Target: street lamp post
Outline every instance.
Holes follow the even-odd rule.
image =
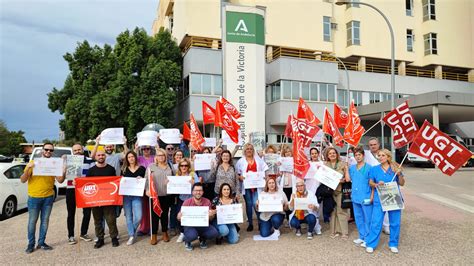
[[[367,6],[373,9],[379,13],[384,19],[388,26],[390,32],[391,40],[391,109],[392,111],[395,107],[395,54],[395,49],[394,34],[393,29],[387,17],[379,9],[372,5],[367,3],[362,2],[342,1],[338,1],[337,0],[336,5],[344,5],[355,4]],[[392,149],[392,156],[394,156],[395,150]],[[393,136],[393,131],[391,135]]]

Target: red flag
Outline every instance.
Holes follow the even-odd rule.
[[[216,121],[219,121],[220,125],[227,133],[231,139],[234,143],[238,143],[238,130],[240,129],[240,125],[236,122],[234,120],[231,115],[227,112],[224,106],[219,100],[216,104]]]
[[[408,151],[415,154],[432,161],[443,173],[450,176],[458,169],[469,160],[472,154],[469,150],[442,132],[427,121],[425,120],[423,125],[416,135]]]
[[[202,101],[202,105],[203,121],[204,124],[213,124],[215,121],[215,109],[210,106],[209,104],[204,101]]]
[[[391,127],[394,132],[393,137],[393,144],[396,149],[398,149],[412,142],[418,130],[418,127],[413,116],[410,111],[408,105],[407,101],[406,101],[400,105],[386,115],[383,120],[387,125]]]
[[[342,147],[343,147],[344,143],[343,142],[343,137],[340,132],[335,122],[326,107],[325,110],[323,122],[323,126],[322,130],[333,137],[333,141],[337,146]]]
[[[289,115],[288,117],[286,126],[284,134],[286,136],[284,137],[291,138],[292,132],[292,127],[291,123],[292,115]]]
[[[158,196],[158,194],[155,187],[154,182],[152,175],[152,171],[149,171],[149,183],[150,193],[150,197],[152,200],[152,208],[155,213],[159,216],[161,216],[162,212]]]
[[[334,121],[338,128],[345,128],[346,124],[347,126],[348,117],[347,113],[343,111],[341,107],[337,104],[334,104]]]
[[[310,166],[309,162],[304,150],[305,147],[309,147],[314,137],[320,128],[311,124],[305,119],[298,119],[291,116],[291,125],[293,144],[293,151],[294,169],[293,173],[296,177],[300,178],[304,178]]]
[[[351,101],[351,102],[348,113],[348,122],[345,128],[344,133],[344,141],[345,141],[354,147],[358,145],[365,131],[365,130],[361,124],[361,121],[356,109],[353,101]]]
[[[223,97],[220,100],[220,101],[225,109],[233,118],[237,119],[241,117],[241,115],[240,113],[235,106],[228,101]]]
[[[183,139],[186,140],[190,141],[191,139],[190,131],[189,127],[188,127],[186,122],[184,122],[183,129]]]
[[[118,194],[120,184],[121,176],[102,176],[100,177],[79,177],[75,179],[75,188],[76,206],[79,208],[85,208],[105,206],[116,205],[122,205],[123,201],[123,197]]]
[[[193,148],[197,150],[201,150],[201,148],[205,141],[198,127],[198,125],[192,113],[191,112],[190,119],[190,144]]]
[[[310,108],[300,96],[298,107],[297,116],[298,119],[306,119],[308,122],[309,123],[315,126],[318,126],[316,125],[320,124],[320,120],[316,117]]]

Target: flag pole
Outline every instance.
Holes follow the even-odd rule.
[[[151,175],[151,171],[150,169],[149,176],[150,180],[149,181],[149,189],[150,193],[149,202],[150,218],[150,241],[152,238],[152,208],[151,195],[152,197],[151,192],[151,187],[152,183],[150,182],[152,177]]]
[[[205,124],[203,120],[203,137],[205,137],[206,136],[205,131]]]
[[[367,130],[365,131],[363,135],[367,134],[367,133],[382,121],[383,120],[380,120],[373,125]]]
[[[408,155],[408,151],[407,151],[404,157],[399,166],[399,168],[401,168],[404,162]],[[397,175],[397,173],[395,173],[391,181],[392,183]]]

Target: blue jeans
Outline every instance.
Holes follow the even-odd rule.
[[[40,228],[38,243],[39,246],[44,245],[49,223],[49,219],[52,209],[54,200],[54,196],[49,197],[41,198],[28,197],[28,201],[27,203],[29,216],[28,221],[28,246],[34,247],[35,243],[35,236],[37,220],[41,214]]]
[[[305,223],[308,224],[308,232],[313,232],[314,228],[316,224],[316,217],[312,214],[310,213],[305,216],[303,220],[300,220],[296,218],[296,216],[291,217],[290,226],[293,228],[297,229],[301,229],[301,223]]]
[[[173,199],[173,202],[170,207],[169,225],[169,228],[171,229],[175,229],[179,226],[178,225],[177,215],[179,211],[178,210],[178,206],[177,199]],[[176,204],[175,202],[176,200]]]
[[[372,215],[373,204],[367,205],[360,204],[353,202],[354,217],[359,234],[359,239],[364,240],[365,242],[365,240],[368,235],[370,230],[370,226]]]
[[[256,209],[256,203],[258,199],[258,192],[255,188],[255,190],[253,193],[251,189],[247,189],[246,188],[244,197],[246,205],[246,212],[248,220],[249,225],[252,225],[253,221],[253,210],[254,208],[257,216],[257,219],[259,215]]]
[[[260,233],[262,237],[266,237],[270,236],[272,232],[272,228],[276,229],[277,231],[282,224],[285,217],[285,215],[278,213],[272,215],[270,219],[267,221],[260,220]]]
[[[141,222],[142,216],[142,197],[136,196],[123,196],[123,206],[125,214],[127,226],[128,233],[130,237],[135,236],[137,229]]]
[[[214,226],[210,224],[208,227],[184,227],[184,241],[187,242],[191,242],[195,240],[199,237],[201,241],[203,240],[207,240],[212,239],[218,237],[219,233]]]
[[[237,243],[239,239],[239,235],[236,228],[235,224],[224,224],[218,225],[217,223],[217,219],[215,219],[213,223],[213,224],[217,229],[221,237],[226,237],[229,244],[233,244]]]

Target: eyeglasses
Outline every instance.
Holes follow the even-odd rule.
[[[191,149],[191,153],[194,153],[198,151],[192,150]]]
[[[141,150],[152,150],[149,148],[144,148]]]
[[[174,147],[167,147],[169,148],[165,148],[168,150],[174,150]]]
[[[54,152],[54,149],[42,149],[46,152]]]

